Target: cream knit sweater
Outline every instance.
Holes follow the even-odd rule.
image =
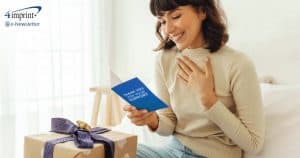
[[[242,158],[243,150],[248,152],[257,153],[262,149],[264,141],[264,136],[265,128],[260,88],[254,66],[249,58],[243,54],[224,45],[219,51],[212,54],[206,49],[202,48],[192,49],[186,49],[180,52],[175,48],[170,50],[158,53],[156,60],[155,69],[156,91],[157,95],[169,105],[169,108],[158,111],[159,123],[156,133],[166,136],[173,134],[178,140],[198,154],[210,158]],[[177,71],[176,62],[176,58],[182,55],[186,55],[192,59],[198,66],[203,68],[203,60],[206,56],[210,56],[214,77],[215,89],[218,101],[207,111],[202,104],[196,100],[192,92],[185,86],[183,82],[176,77]]]

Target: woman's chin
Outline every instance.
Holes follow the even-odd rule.
[[[177,43],[179,44],[176,43],[176,46],[180,51],[185,49],[187,47],[185,45],[181,44]]]

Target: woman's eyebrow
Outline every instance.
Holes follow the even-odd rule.
[[[161,12],[164,14],[162,15],[157,16],[159,20],[160,19],[165,15],[168,15],[173,13],[174,12],[178,10],[180,10],[180,8],[177,8],[169,11],[167,11]]]

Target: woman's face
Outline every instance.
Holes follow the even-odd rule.
[[[197,48],[203,46],[204,43],[201,30],[202,21],[206,18],[206,14],[205,13],[201,11],[197,11],[191,6],[181,6],[173,10],[164,12],[163,16],[159,16],[158,19],[161,24],[161,30],[166,37],[167,37],[174,42],[179,50],[182,50],[186,48]]]

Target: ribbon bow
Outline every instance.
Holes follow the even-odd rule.
[[[105,154],[105,158],[113,158],[114,156],[114,142],[100,135],[97,134],[99,134],[110,131],[109,129],[105,128],[98,127],[92,128],[86,123],[82,121],[77,121],[78,126],[77,127],[74,123],[67,119],[61,118],[52,118],[51,121],[51,132],[53,132],[65,134],[70,134],[71,136],[60,138],[53,140],[47,141],[45,145],[44,152],[44,158],[53,158],[53,156],[54,146],[59,143],[63,143],[69,141],[74,141],[76,146],[79,148],[93,148],[93,144],[96,143],[100,143],[104,144]]]

